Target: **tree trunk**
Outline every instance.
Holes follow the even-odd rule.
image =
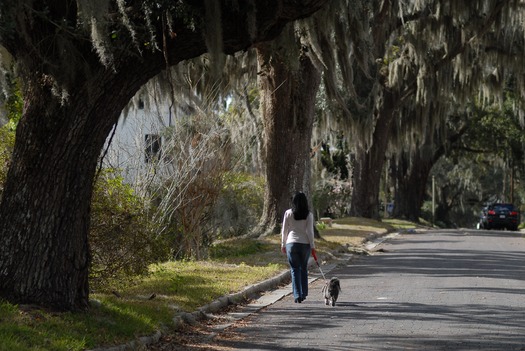
[[[394,206],[394,217],[407,219],[411,221],[418,222],[421,215],[421,210],[425,197],[429,175],[434,165],[445,153],[447,149],[460,140],[462,135],[468,130],[469,124],[458,125],[455,130],[449,130],[446,136],[441,135],[432,130],[427,130],[426,135],[422,136],[424,141],[418,148],[418,152],[414,153],[410,157],[405,153],[401,156],[394,174],[396,181],[396,188]],[[448,217],[449,209],[445,205],[442,209]]]
[[[129,82],[123,74],[117,76],[110,71],[102,70],[99,79],[91,79],[84,87],[70,91],[69,104],[62,106],[51,91],[51,87],[42,87],[37,79],[27,84],[28,89],[24,92],[25,110],[17,129],[17,138],[0,208],[0,231],[3,241],[0,251],[0,289],[2,296],[16,302],[35,303],[60,309],[82,309],[88,307],[88,272],[89,262],[88,237],[90,218],[90,203],[97,162],[106,138],[124,106],[141,85],[140,81]],[[99,91],[92,108],[86,100],[87,91]],[[103,82],[106,86],[114,88],[115,94],[104,94],[97,82]]]
[[[310,162],[311,140],[314,116],[315,98],[320,82],[320,74],[305,53],[300,55],[298,67],[294,69],[289,61],[291,51],[299,49],[283,46],[279,46],[277,42],[257,45],[258,60],[260,69],[259,84],[262,98],[261,105],[264,127],[264,159],[267,184],[265,189],[264,202],[264,209],[260,224],[257,230],[259,234],[278,232],[285,210],[290,208],[292,195],[297,191],[305,192],[310,200]],[[293,36],[293,29],[290,25],[281,35]],[[294,41],[293,37],[282,38],[289,43]]]
[[[382,170],[385,162],[386,152],[392,124],[396,109],[395,99],[391,93],[385,90],[384,95],[384,101],[375,126],[371,145],[367,150],[366,146],[358,147],[354,164],[353,175],[353,186],[350,210],[351,216],[379,219],[379,193]]]
[[[46,102],[54,100],[50,92],[38,92],[36,88],[32,96],[25,95],[27,109],[17,129],[17,136],[25,143],[17,142],[14,149],[12,166],[10,167],[0,208],[0,232],[4,240],[0,250],[0,289],[3,295],[12,301],[36,302],[55,307],[86,307],[88,292],[88,272],[89,258],[87,236],[89,225],[89,206],[99,147],[94,151],[94,141],[91,135],[92,129],[88,127],[88,111],[64,111],[57,102],[46,107]]]
[[[425,159],[416,153],[409,161],[407,155],[403,155],[399,161],[395,169],[396,188],[394,204],[394,210],[393,217],[405,219],[418,223],[421,215],[421,208],[423,204],[426,192],[426,188],[428,177],[434,163],[432,158]]]
[[[451,193],[448,184],[437,189],[439,202],[436,208],[434,224],[440,226],[444,225],[449,228],[455,227],[455,224],[451,220],[450,213],[454,206],[457,205],[457,200],[460,194],[458,193]]]

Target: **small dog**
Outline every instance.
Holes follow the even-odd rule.
[[[339,294],[341,291],[340,282],[338,278],[334,277],[332,277],[328,283],[322,288],[322,293],[325,300],[325,304],[334,307],[338,298]]]

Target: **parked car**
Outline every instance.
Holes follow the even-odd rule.
[[[520,222],[520,214],[519,210],[513,204],[499,203],[495,203],[487,206],[482,209],[479,226],[480,229],[505,229],[514,231],[518,231],[518,226]]]

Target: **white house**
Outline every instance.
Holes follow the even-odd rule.
[[[123,112],[114,130],[108,137],[103,155],[103,162],[105,166],[121,170],[126,182],[134,185],[137,180],[138,174],[144,174],[151,170],[153,163],[159,160],[162,154],[164,135],[168,127],[172,126],[174,118],[168,106],[161,106],[147,107],[140,98],[136,103],[130,105],[127,111]]]

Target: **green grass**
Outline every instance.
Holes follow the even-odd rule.
[[[395,228],[387,224],[368,219],[349,217],[351,218],[346,218],[334,220],[333,225],[322,231],[322,236],[326,241],[342,245],[356,246],[361,244],[365,240],[372,234],[384,233]]]
[[[45,310],[32,310],[18,307],[5,302],[0,302],[0,350],[81,350],[85,348],[88,343],[89,335],[99,331],[99,326],[94,324],[90,326],[82,322],[83,317],[82,314],[65,313],[58,314],[44,311]],[[96,313],[94,310],[89,313]]]
[[[109,291],[94,292],[90,296],[95,302],[87,312],[59,313],[27,306],[18,306],[0,301],[0,350],[28,351],[57,350],[80,350],[122,344],[172,325],[172,319],[177,312],[191,312],[224,295],[240,291],[247,286],[271,277],[288,268],[286,258],[280,251],[280,235],[275,235],[262,239],[236,239],[221,242],[210,248],[210,260],[195,262],[185,261],[169,262],[151,266],[148,275],[137,278],[125,286],[115,286]],[[315,242],[319,253],[341,249],[345,245],[359,245],[371,233],[381,233],[398,229],[415,228],[414,224],[404,221],[386,221],[380,222],[359,218],[347,218],[334,221],[334,226],[321,230],[322,239]]]
[[[137,280],[134,284],[116,289],[119,297],[110,292],[91,293],[91,298],[97,301],[87,313],[53,313],[42,310],[16,306],[3,302],[0,306],[0,350],[82,350],[103,345],[113,345],[127,342],[141,336],[153,334],[157,330],[170,325],[175,314],[181,311],[190,312],[222,296],[242,290],[246,286],[273,276],[284,269],[285,265],[269,264],[256,266],[227,264],[216,262],[202,261],[204,262],[170,262],[152,266],[150,274]],[[156,298],[148,300],[154,293]]]
[[[131,341],[138,334],[148,334],[155,330],[157,321],[151,318],[139,308],[124,302],[120,303],[105,301],[100,307],[92,307],[89,312],[77,313],[56,313],[38,309],[31,309],[24,306],[17,306],[2,302],[0,306],[2,317],[0,324],[0,350],[82,350],[100,345]]]
[[[210,249],[210,256],[212,260],[232,264],[245,264],[255,266],[265,265],[271,263],[277,264],[282,263],[284,269],[285,262],[279,259],[283,257],[267,255],[280,252],[280,236],[275,235],[264,239],[232,239],[213,245]]]

